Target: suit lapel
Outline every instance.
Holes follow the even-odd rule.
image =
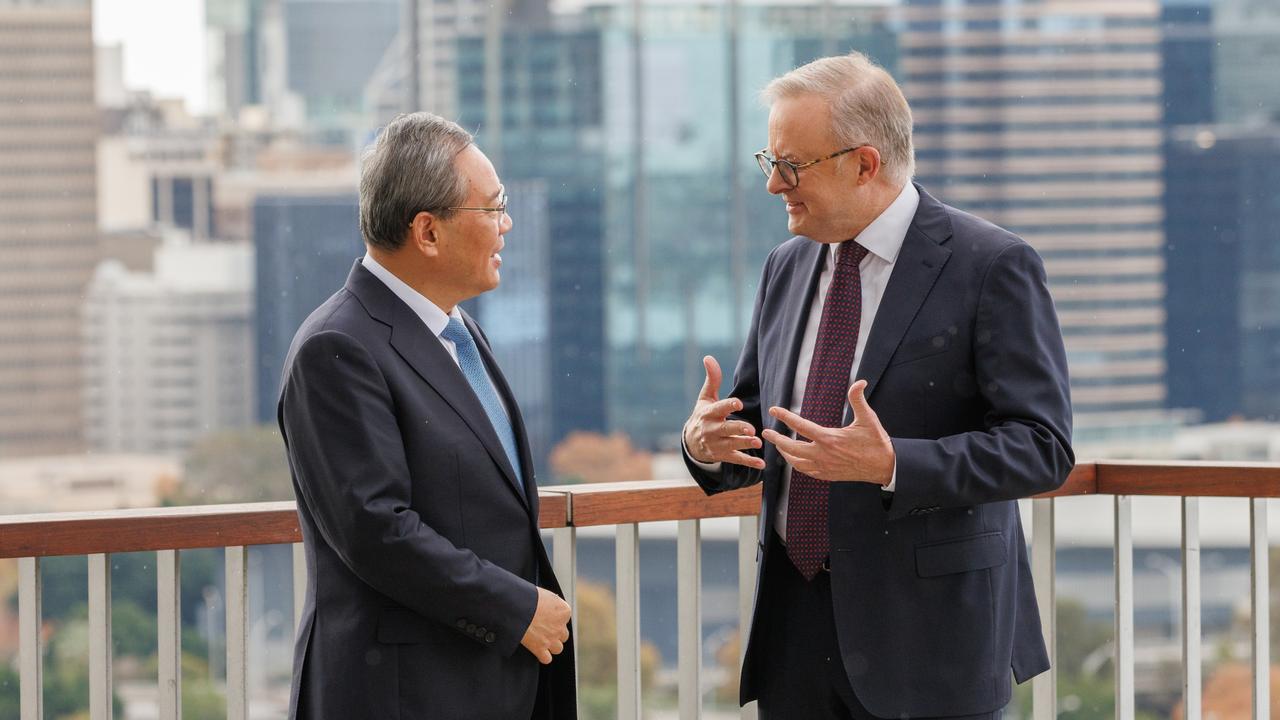
[[[421,319],[388,288],[357,261],[347,282],[347,288],[357,296],[370,314],[392,328],[390,343],[403,360],[454,409],[481,442],[512,488],[528,506],[516,474],[486,413],[460,369],[441,343],[423,323]],[[509,392],[505,398],[511,404]],[[491,364],[491,357],[485,361]]]
[[[920,204],[908,231],[876,314],[856,376],[867,381],[866,397],[870,397],[889,362],[949,258],[952,251],[942,245],[951,235],[950,221],[944,206],[920,189]],[[846,421],[849,412],[846,407]]]

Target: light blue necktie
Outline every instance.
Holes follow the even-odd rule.
[[[458,361],[462,371],[477,398],[483,407],[505,451],[518,480],[522,478],[521,469],[514,432],[510,420],[501,403],[488,376],[474,340],[466,327],[460,319],[451,317],[446,328],[440,335],[455,344]],[[523,495],[522,480],[520,489]]]

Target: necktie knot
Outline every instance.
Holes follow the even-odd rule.
[[[869,250],[852,239],[841,244],[837,254],[837,265],[842,268],[859,265],[869,252]]]
[[[462,321],[455,317],[451,317],[441,336],[457,344],[467,342],[473,342],[470,334]]]

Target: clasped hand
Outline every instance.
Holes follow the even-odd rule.
[[[569,624],[572,614],[570,605],[554,593],[539,586],[537,603],[534,616],[520,643],[543,664],[550,664],[554,656],[562,652],[569,637]]]
[[[685,447],[694,459],[704,463],[727,462],[759,469],[765,466],[764,460],[744,451],[762,448],[762,441],[771,442],[794,469],[816,479],[836,482],[857,481],[885,486],[891,481],[896,461],[891,440],[865,398],[866,380],[858,380],[849,388],[848,399],[854,413],[854,421],[848,426],[831,428],[818,425],[784,408],[773,406],[768,414],[789,427],[798,437],[789,437],[772,429],[765,429],[758,438],[751,423],[728,418],[733,413],[742,409],[742,402],[736,398],[717,399],[722,375],[718,364],[712,356],[703,358],[706,379],[684,430]]]

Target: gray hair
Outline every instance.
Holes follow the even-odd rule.
[[[428,211],[446,219],[454,213],[446,208],[464,203],[469,188],[467,180],[455,167],[455,157],[473,143],[472,135],[455,123],[427,112],[399,115],[383,129],[374,143],[366,149],[362,157],[360,183],[360,230],[365,243],[394,252],[404,244],[408,227],[419,212]]]
[[[771,81],[762,92],[762,98],[766,104],[801,95],[816,95],[826,100],[831,110],[832,128],[838,142],[845,148],[865,143],[875,147],[881,154],[883,171],[890,180],[905,182],[915,174],[915,163],[912,136],[913,121],[910,108],[898,85],[890,74],[863,54],[855,51],[846,55],[821,58],[791,71]]]

